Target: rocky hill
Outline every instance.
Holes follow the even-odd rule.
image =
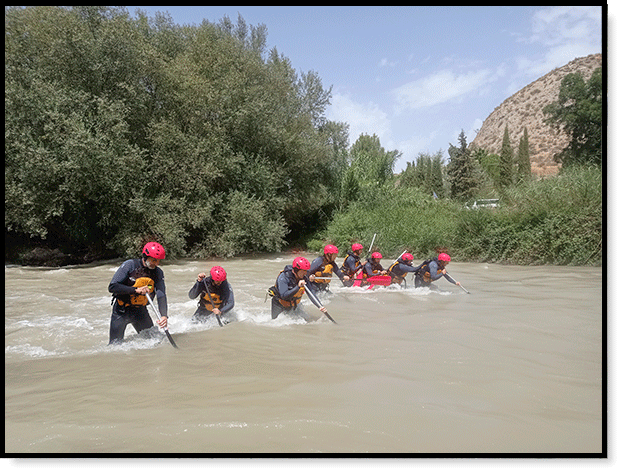
[[[595,69],[602,66],[602,54],[596,54],[576,59],[563,66],[552,71],[528,85],[507,99],[492,112],[483,123],[473,142],[468,146],[472,149],[482,148],[492,153],[500,154],[505,126],[507,125],[512,146],[516,151],[525,126],[528,132],[532,173],[538,175],[548,175],[558,172],[559,166],[552,157],[564,148],[570,140],[564,133],[559,133],[552,127],[544,123],[543,107],[557,100],[561,81],[568,74],[578,72],[587,80]]]

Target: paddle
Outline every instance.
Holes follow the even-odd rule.
[[[460,286],[467,294],[470,294],[470,292],[465,289],[461,284],[457,283],[457,282],[456,280],[456,284]],[[446,275],[451,278],[453,278],[448,273],[447,271]],[[453,280],[455,280],[454,278]]]
[[[212,300],[210,292],[206,283],[206,282],[205,278],[202,282],[203,282],[206,289],[206,292],[210,302],[213,307],[213,308],[217,308]],[[223,324],[218,314],[213,312],[215,315],[220,326],[223,327]]]
[[[370,255],[371,250],[377,234],[375,233],[372,239],[371,243],[369,247],[368,254]]]
[[[148,292],[148,293],[145,294],[153,310],[157,316],[159,320],[163,319],[158,309],[154,304]],[[178,348],[167,328],[166,326],[164,330],[165,333],[172,346],[177,349]]]
[[[314,294],[308,287],[308,286],[304,284],[304,288],[306,293],[313,304],[319,308],[319,309],[323,307],[323,306],[316,296]],[[327,318],[335,324],[337,324],[337,322],[331,317],[327,311],[324,311],[326,312],[322,312],[327,316]]]

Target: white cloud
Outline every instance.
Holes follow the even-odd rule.
[[[378,105],[371,102],[367,104],[361,104],[355,101],[348,95],[337,93],[333,93],[332,100],[332,104],[328,107],[326,115],[329,120],[341,122],[345,122],[349,124],[349,135],[350,143],[353,144],[361,134],[377,135],[382,142],[389,139],[391,132],[391,125],[387,115]]]
[[[477,90],[482,87],[485,82],[489,82],[493,77],[491,71],[486,69],[463,74],[454,74],[450,69],[445,69],[418,80],[409,82],[391,91],[397,104],[394,110],[398,113],[406,109],[419,109],[447,102]]]
[[[597,6],[556,6],[536,11],[532,20],[532,34],[528,41],[537,42],[552,46],[570,42],[584,42],[590,37],[601,38],[601,8]]]

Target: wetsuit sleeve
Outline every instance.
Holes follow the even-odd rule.
[[[308,276],[312,275],[321,270],[323,261],[322,258],[317,258],[312,261],[310,269],[307,271],[306,275]]]
[[[333,270],[334,274],[338,276],[339,278],[344,279],[345,276],[340,269],[336,262],[333,262],[332,265]]]
[[[368,277],[369,276],[373,275],[373,271],[372,266],[370,262],[367,262],[364,266],[364,275],[365,273]]]
[[[158,301],[158,305],[161,316],[167,316],[167,303],[166,290],[163,271],[159,268],[157,268],[157,277],[155,281],[155,294]]]
[[[349,273],[353,274],[356,270],[358,267],[358,261],[353,256],[349,256],[346,261],[347,267],[349,269]]]
[[[108,291],[116,295],[124,295],[135,294],[136,289],[132,286],[125,285],[123,282],[126,282],[131,271],[133,267],[133,261],[131,260],[126,261],[118,268],[110,282],[108,287]]]
[[[230,311],[234,306],[234,294],[231,285],[226,280],[225,284],[227,284],[223,297],[222,297],[224,304],[220,309],[222,313]]]
[[[286,272],[282,272],[284,273],[280,274],[276,282],[279,295],[281,299],[286,300],[291,300],[299,290],[299,286],[295,284],[292,288],[290,287],[291,283],[289,281],[287,277]]]
[[[400,272],[399,273],[413,272],[417,272],[418,270],[418,268],[416,267],[410,266],[406,264],[400,263],[396,266],[398,267]]]
[[[203,280],[198,282],[196,279],[195,283],[188,293],[189,297],[189,299],[194,299],[198,297],[205,289],[204,282]]]

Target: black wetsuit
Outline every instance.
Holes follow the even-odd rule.
[[[419,267],[417,272],[415,273],[414,280],[415,287],[429,287],[433,281],[437,280],[443,276],[452,284],[456,284],[456,281],[446,274],[442,274],[438,261],[434,259],[423,261]]]
[[[206,304],[211,305],[206,292],[206,284],[212,296],[212,300],[215,305],[221,312],[222,316],[234,307],[234,294],[230,283],[226,280],[219,285],[215,284],[210,276],[199,282],[197,280],[188,293],[190,300],[199,297],[198,307],[191,319],[197,322],[205,322],[211,316],[215,314],[205,306]]]
[[[113,294],[113,304],[109,334],[109,344],[123,341],[125,330],[128,324],[132,324],[137,333],[153,326],[153,322],[145,305],[133,305],[130,301],[130,297],[136,294],[136,288],[132,286],[137,278],[148,277],[154,281],[155,292],[150,293],[151,298],[157,297],[159,310],[162,316],[167,316],[167,304],[165,284],[163,271],[158,267],[151,269],[143,265],[142,259],[131,259],[124,262],[116,271],[108,287],[108,291]]]

